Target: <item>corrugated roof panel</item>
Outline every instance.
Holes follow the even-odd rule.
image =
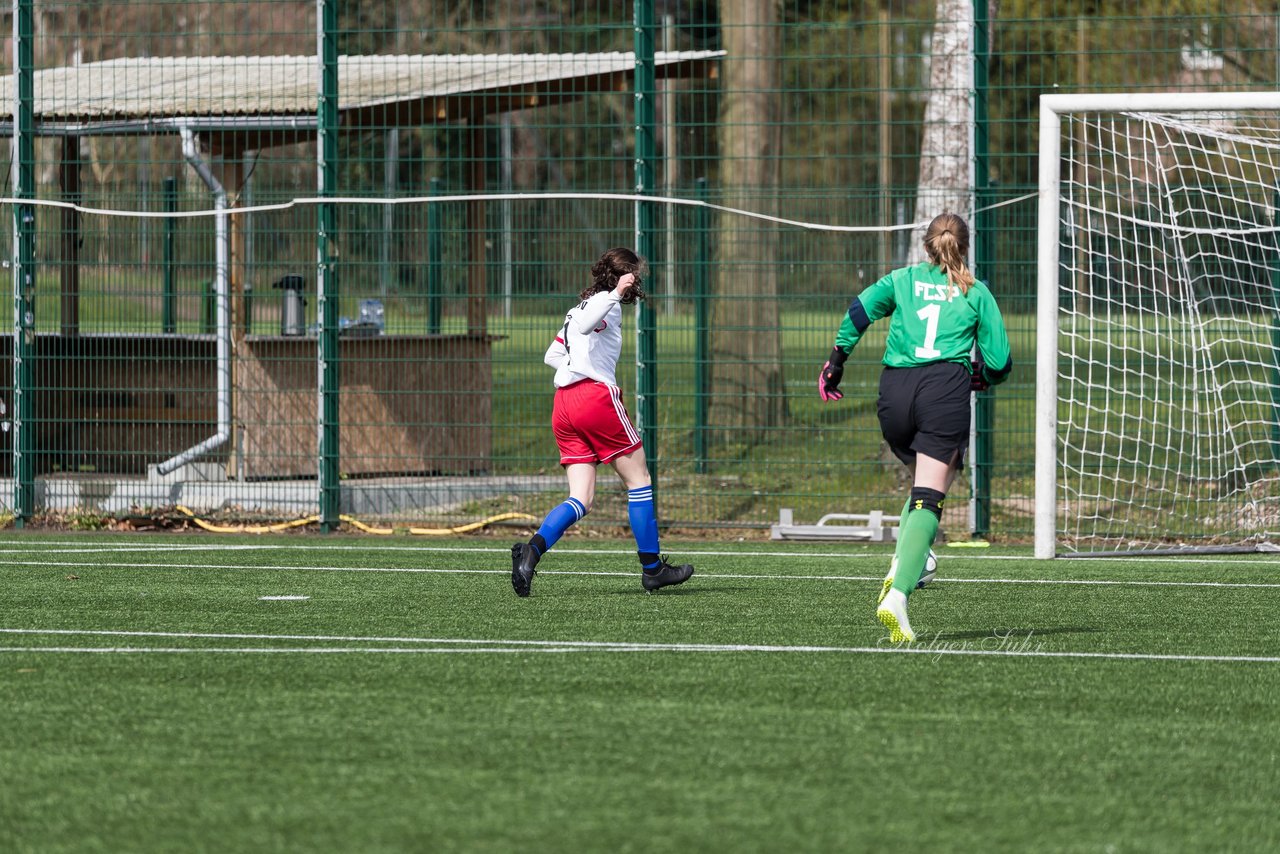
[[[264,57],[168,57],[119,59],[37,71],[34,83],[36,121],[130,120],[228,116],[312,116],[316,113],[318,65],[315,56],[272,56]],[[634,69],[634,54],[617,52],[590,54],[349,56],[339,57],[339,110],[345,110],[434,97],[457,96],[487,91],[581,81]],[[657,54],[657,66],[682,65],[723,55],[717,51],[684,51]],[[13,75],[0,78],[0,120],[12,119]]]

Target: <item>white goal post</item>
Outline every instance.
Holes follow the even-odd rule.
[[[1236,92],[1045,95],[1040,102],[1035,451],[1035,557],[1071,553],[1157,553],[1218,550],[1275,550],[1280,538],[1280,194],[1280,92]]]

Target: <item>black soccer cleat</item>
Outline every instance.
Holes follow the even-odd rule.
[[[677,566],[669,564],[665,557],[661,557],[659,564],[656,568],[642,570],[642,585],[647,592],[652,592],[663,587],[681,584],[690,578],[694,573],[694,566],[687,564]]]
[[[533,578],[536,573],[535,567],[539,560],[539,555],[536,549],[532,545],[525,543],[517,543],[511,548],[512,558],[512,585],[516,594],[521,597],[526,597],[530,595]]]

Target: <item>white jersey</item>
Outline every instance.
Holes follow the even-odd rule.
[[[612,386],[617,386],[615,374],[616,364],[621,352],[622,338],[621,324],[622,314],[619,297],[611,291],[597,293],[578,304],[566,314],[564,324],[544,356],[545,363],[556,369],[554,386],[561,388],[584,379],[593,379]]]

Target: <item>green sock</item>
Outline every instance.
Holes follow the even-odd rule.
[[[939,526],[939,518],[933,513],[925,509],[911,511],[899,533],[898,555],[899,563],[892,587],[908,596],[914,591],[924,568],[927,556]]]
[[[910,511],[910,497],[904,504],[899,519],[899,525],[898,534],[895,546],[894,560],[900,562],[905,525]]]

